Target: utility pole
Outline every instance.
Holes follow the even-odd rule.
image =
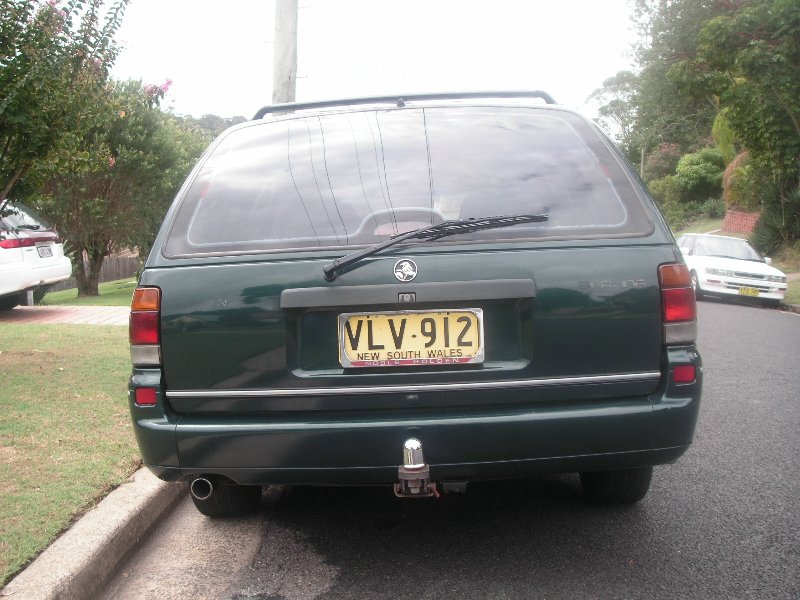
[[[294,102],[296,93],[297,49],[298,0],[277,0],[275,16],[275,40],[273,60],[273,90],[272,103],[277,104]]]

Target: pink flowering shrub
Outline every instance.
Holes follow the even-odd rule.
[[[149,84],[143,86],[143,90],[149,104],[151,105],[159,105],[161,101],[165,96],[173,82],[172,80],[168,78],[161,85]]]

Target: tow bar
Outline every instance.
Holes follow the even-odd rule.
[[[430,481],[430,470],[424,459],[421,441],[415,438],[408,438],[403,445],[403,463],[398,469],[399,483],[394,483],[394,492],[397,497],[407,498],[440,497],[435,483]]]

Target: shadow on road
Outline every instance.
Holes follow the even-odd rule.
[[[615,590],[614,580],[639,567],[640,559],[633,541],[653,538],[646,502],[635,507],[597,507],[583,501],[577,476],[552,476],[513,482],[471,484],[466,494],[448,494],[439,499],[402,500],[395,498],[389,488],[287,488],[268,519],[262,545],[252,569],[234,592],[234,598],[416,598],[439,597],[510,598],[539,597],[587,597],[594,590]]]

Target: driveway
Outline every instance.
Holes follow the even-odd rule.
[[[20,306],[8,311],[0,311],[0,324],[10,323],[25,324],[53,324],[57,323],[74,324],[107,325],[128,325],[129,307],[125,306]]]

